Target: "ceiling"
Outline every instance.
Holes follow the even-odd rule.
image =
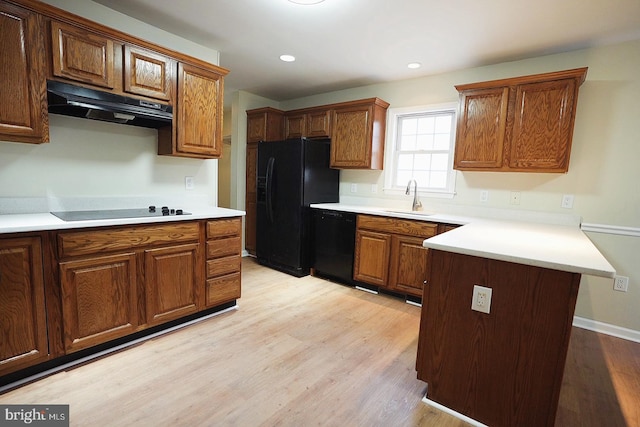
[[[220,65],[231,70],[225,81],[225,92],[243,90],[277,101],[282,101],[337,90],[428,75],[636,39],[640,39],[640,0],[448,0],[327,0],[317,5],[297,5],[285,0],[114,0],[94,0],[108,7],[220,52]],[[290,63],[281,62],[280,54],[295,54],[297,61]],[[409,62],[421,62],[421,69],[408,69]]]

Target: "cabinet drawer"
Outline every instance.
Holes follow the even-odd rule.
[[[242,223],[241,218],[234,218],[230,219],[223,219],[212,221],[207,221],[207,238],[217,238],[229,236],[236,236],[241,234],[241,227]]]
[[[232,256],[210,260],[206,261],[207,278],[219,276],[240,271],[241,267],[241,258],[238,254],[237,256]]]
[[[207,280],[206,287],[206,306],[214,306],[237,299],[241,297],[241,274],[237,272],[216,278]]]
[[[117,228],[111,228],[100,230],[58,233],[58,253],[61,258],[84,255],[93,253],[118,251],[164,244],[174,244],[178,242],[199,241],[199,225],[196,221],[176,224],[149,226],[141,226]]]
[[[422,237],[426,238],[434,236],[437,234],[438,225],[434,223],[430,223],[421,221],[416,221],[385,217],[381,217],[364,215],[358,215],[357,224],[357,229],[368,229],[376,231]]]
[[[241,237],[233,237],[229,238],[207,241],[206,245],[207,251],[207,259],[218,258],[226,256],[235,255],[240,255],[241,251]]]

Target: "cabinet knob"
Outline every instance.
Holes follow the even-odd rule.
[[[423,283],[423,285],[427,285],[427,280],[424,280]]]

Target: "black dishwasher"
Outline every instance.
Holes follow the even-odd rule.
[[[354,285],[357,283],[352,279],[355,242],[356,214],[338,211],[314,209],[314,261],[313,266],[316,275],[341,282],[347,284]]]

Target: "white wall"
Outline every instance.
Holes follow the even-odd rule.
[[[109,199],[138,198],[166,199],[217,205],[217,160],[204,160],[161,156],[157,155],[157,131],[148,129],[61,116],[50,115],[50,143],[38,145],[0,142],[0,212],[7,206],[6,198],[105,198]],[[214,64],[218,64],[218,52],[170,34],[90,1],[60,0],[46,0],[46,2],[76,14]],[[193,176],[195,180],[195,190],[185,191],[184,176]]]
[[[460,211],[466,208],[495,208],[577,215],[583,217],[583,222],[626,227],[640,235],[640,172],[637,165],[640,156],[640,40],[606,47],[600,47],[465,70],[427,77],[344,90],[280,103],[279,108],[287,110],[377,96],[390,103],[390,108],[456,102],[459,96],[453,85],[589,66],[587,78],[580,90],[569,172],[565,174],[466,172],[457,172],[456,195],[452,200],[422,199],[427,209]],[[640,238],[628,235],[586,233],[621,275],[631,277],[627,294],[613,291],[612,280],[583,276],[575,315],[640,332]],[[410,197],[385,195],[382,191],[384,176],[382,171],[342,170],[341,175],[341,201],[361,204],[410,206]],[[573,194],[576,198],[572,209],[563,209],[560,205],[563,194]],[[521,205],[509,205],[510,191],[521,191]],[[483,188],[489,191],[489,202],[480,203],[480,192]],[[350,183],[359,183],[357,194],[350,193]],[[377,184],[380,190],[375,194],[371,193],[371,184]]]

